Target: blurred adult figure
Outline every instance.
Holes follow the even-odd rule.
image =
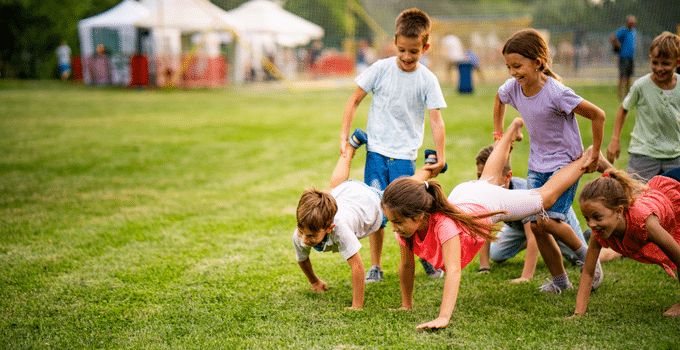
[[[111,80],[111,66],[109,58],[107,54],[106,47],[103,45],[98,45],[97,50],[97,55],[92,59],[91,70],[92,78],[95,85],[100,86],[106,86],[110,84]]]
[[[443,50],[446,63],[445,64],[445,68],[447,76],[447,80],[450,84],[454,84],[453,79],[453,71],[458,69],[459,63],[464,62],[466,57],[464,53],[462,44],[460,39],[456,35],[450,34],[444,37],[441,41],[441,45]]]
[[[66,81],[70,77],[71,71],[71,48],[68,46],[66,41],[62,41],[61,45],[56,49],[56,53],[59,71],[62,81]]]
[[[630,79],[633,74],[635,49],[636,34],[635,27],[637,23],[636,17],[632,15],[629,15],[626,20],[626,25],[618,29],[615,33],[611,34],[610,39],[614,47],[614,51],[619,55],[619,71],[618,92],[618,96],[620,100],[627,95],[630,88]]]

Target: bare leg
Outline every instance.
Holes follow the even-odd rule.
[[[371,258],[371,262],[372,266],[377,266],[381,267],[381,258],[383,246],[384,238],[384,228],[381,228],[377,231],[376,231],[369,236],[370,250]]]
[[[555,173],[542,187],[535,189],[542,196],[544,209],[548,209],[554,204],[561,194],[565,192],[570,187],[585,173],[585,169],[580,168],[586,160],[589,159],[592,148],[590,146],[582,157],[564,167]]]
[[[487,180],[492,184],[500,186],[503,182],[502,172],[510,153],[514,141],[522,138],[521,130],[524,124],[523,120],[520,118],[515,118],[512,123],[508,127],[504,135],[496,144],[492,152],[489,156],[483,170],[480,180]]]
[[[351,164],[354,154],[355,156],[356,150],[352,147],[347,147],[348,151],[343,155],[340,156],[332,174],[330,184],[331,189],[335,188],[343,182],[349,179]]]
[[[547,232],[551,234],[561,241],[570,248],[574,252],[580,248],[584,244],[578,237],[575,233],[572,227],[565,222],[549,218],[545,219],[537,217],[537,222],[539,229]]]
[[[421,168],[421,169],[412,176],[410,177],[412,178],[419,181],[425,181],[433,177],[432,175],[432,171],[424,169]]]
[[[483,268],[490,268],[490,242],[486,241],[485,241],[482,247],[479,252],[479,256],[480,272],[481,272]]]
[[[553,236],[546,232],[540,230],[536,224],[532,222],[531,227],[536,239],[536,242],[540,253],[552,277],[553,276],[558,276],[565,273],[562,257],[559,247]]]

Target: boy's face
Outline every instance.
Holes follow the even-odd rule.
[[[335,225],[331,224],[328,228],[324,229],[314,232],[304,229],[298,227],[298,236],[302,238],[303,244],[308,247],[312,247],[316,245],[322,241],[326,234],[330,233],[334,229]]]
[[[397,49],[397,62],[398,66],[402,71],[409,72],[415,71],[418,67],[418,62],[422,55],[426,53],[429,47],[429,43],[424,46],[420,38],[412,38],[401,36],[397,36],[395,39],[395,45]]]
[[[665,58],[659,55],[659,49],[655,48],[651,53],[650,58],[651,67],[652,71],[652,79],[656,84],[660,85],[671,84],[674,77],[674,73],[676,68],[680,65],[680,58],[676,57]]]

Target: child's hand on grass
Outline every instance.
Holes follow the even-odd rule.
[[[311,284],[311,291],[321,293],[329,289],[328,288],[327,284],[324,281],[320,280],[319,280],[315,283]]]
[[[531,280],[531,278],[522,277],[518,277],[520,278],[517,278],[509,280],[509,282],[514,283],[520,283],[527,282]]]
[[[444,317],[439,317],[436,319],[431,321],[417,326],[416,328],[419,329],[434,329],[445,328],[449,323],[449,319]]]
[[[680,303],[674,305],[665,312],[664,311],[663,316],[674,317],[680,316]]]

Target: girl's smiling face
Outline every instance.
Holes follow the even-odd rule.
[[[616,207],[616,210],[612,210],[604,206],[601,202],[594,200],[588,200],[580,203],[580,208],[588,226],[601,237],[605,239],[609,238],[612,234],[617,235],[625,233],[626,223],[623,213],[624,209],[623,206]]]
[[[393,231],[403,238],[407,238],[411,237],[418,231],[423,229],[427,229],[429,223],[424,214],[417,218],[406,218],[388,209],[384,209],[384,213],[387,218],[391,223],[393,228]]]
[[[523,88],[533,84],[537,83],[542,72],[538,71],[541,65],[539,59],[532,60],[517,53],[509,53],[504,55],[507,67],[511,76],[514,77]]]

